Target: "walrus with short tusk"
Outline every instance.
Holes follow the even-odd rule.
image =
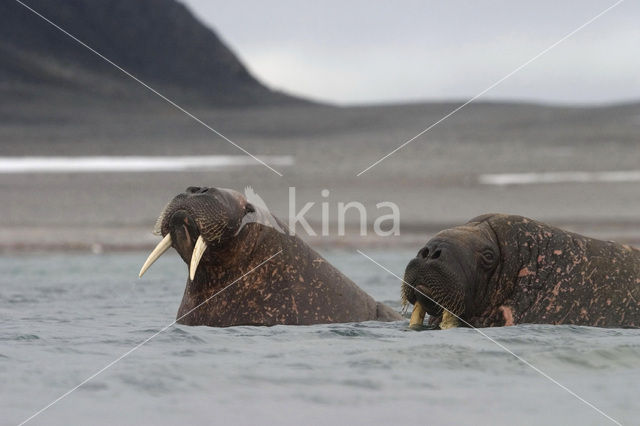
[[[386,305],[378,303],[296,236],[289,235],[284,224],[250,203],[239,192],[225,189],[191,187],[167,204],[157,222],[155,232],[164,237],[150,255],[140,272],[140,276],[167,250],[173,246],[189,267],[189,272],[183,299],[177,314],[178,322],[182,324],[216,326],[293,324],[300,325],[323,323],[358,322],[371,320],[388,321],[402,320],[401,316]]]
[[[442,231],[432,238],[407,265],[402,286],[403,303],[414,304],[411,327],[419,327],[428,312],[430,324],[444,328],[469,325],[476,327],[501,326],[525,323],[562,324],[609,327],[640,327],[640,250],[614,242],[597,240],[559,229],[524,217],[490,213],[473,219],[467,224]]]

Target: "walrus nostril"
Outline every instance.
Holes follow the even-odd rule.
[[[208,187],[203,187],[191,186],[193,187],[188,187],[185,191],[185,193],[190,194],[203,194],[209,192],[210,188]]]
[[[432,256],[432,259],[437,259],[439,258],[441,254],[441,250],[439,249],[435,251]]]
[[[427,247],[423,247],[418,253],[418,257],[424,259],[428,258],[429,254],[429,250]]]

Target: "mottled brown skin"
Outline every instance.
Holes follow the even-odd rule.
[[[475,218],[465,225],[442,231],[427,243],[407,267],[404,281],[420,290],[418,293],[403,283],[403,298],[409,303],[422,302],[430,316],[429,323],[436,325],[441,321],[443,310],[419,292],[424,293],[475,327],[503,326],[525,323],[562,324],[608,327],[640,327],[640,250],[614,242],[597,240],[549,226],[524,217],[498,214],[491,214]]]
[[[241,194],[234,191],[192,187],[168,204],[158,222],[158,230],[162,235],[171,234],[174,247],[188,266],[197,237],[201,234],[208,244],[193,281],[188,278],[182,302],[177,315],[179,323],[187,325],[202,325],[223,327],[241,325],[261,325],[268,326],[280,324],[303,325],[323,323],[357,322],[372,320],[389,321],[402,320],[401,316],[385,305],[378,303],[313,250],[300,239],[260,223],[248,223],[241,227],[242,217],[254,209]],[[277,255],[264,264],[259,265],[273,255]],[[278,222],[282,229],[287,230],[284,225]]]

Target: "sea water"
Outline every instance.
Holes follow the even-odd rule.
[[[170,251],[140,281],[136,275],[148,253],[23,255],[0,256],[0,424],[18,424],[38,413],[26,424],[45,425],[223,424],[228,425],[402,424],[441,425],[459,424],[478,425],[599,425],[614,424],[606,415],[624,424],[640,424],[640,330],[538,325],[485,329],[486,337],[472,329],[415,332],[407,329],[408,321],[300,326],[208,328],[174,325],[157,334],[174,321],[186,279],[186,265]],[[354,251],[336,249],[322,252],[329,260],[373,296],[399,310],[400,284],[397,279]],[[414,252],[370,249],[366,253],[399,275]],[[500,342],[521,360],[495,344]]]

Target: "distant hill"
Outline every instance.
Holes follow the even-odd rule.
[[[180,94],[213,105],[247,105],[300,103],[305,101],[269,89],[254,78],[233,53],[225,46],[214,32],[197,20],[185,6],[173,0],[24,0],[27,4],[134,75],[162,92],[172,95]],[[110,65],[14,1],[0,1],[0,90],[9,93],[36,88],[60,91],[81,91],[126,97],[134,83]]]

